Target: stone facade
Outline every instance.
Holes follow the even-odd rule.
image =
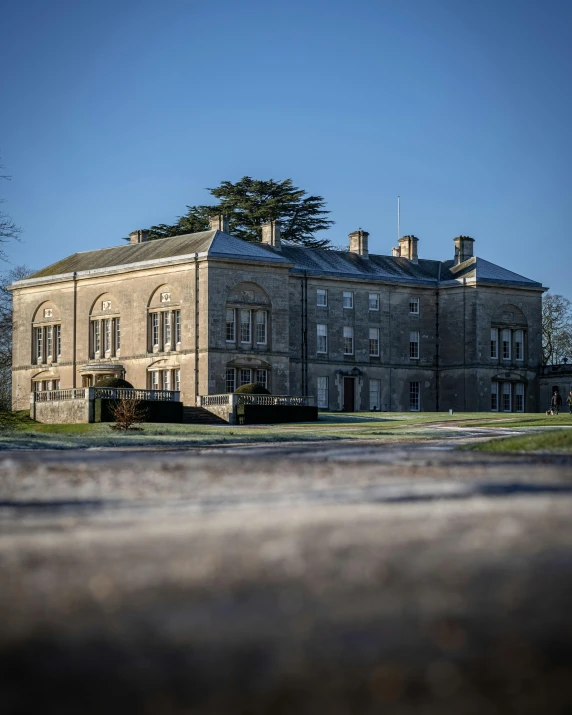
[[[474,256],[472,238],[455,238],[454,258],[446,262],[418,259],[418,238],[406,236],[390,256],[369,255],[367,231],[350,233],[352,251],[342,252],[292,246],[281,241],[278,226],[265,228],[263,244],[249,244],[225,233],[226,223],[220,219],[208,232],[148,242],[146,232],[135,232],[127,246],[75,254],[12,286],[14,301],[13,407],[27,408],[30,390],[81,387],[97,384],[102,375],[119,375],[137,387],[179,390],[185,405],[195,405],[199,396],[229,392],[245,381],[265,381],[273,394],[315,395],[321,408],[333,410],[434,411],[486,411],[495,409],[509,411],[539,411],[539,394],[542,285]]]

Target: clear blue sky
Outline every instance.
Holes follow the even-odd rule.
[[[327,236],[335,243],[345,243],[347,234],[360,226],[370,231],[370,251],[388,255],[396,241],[396,195],[402,198],[402,234],[417,234],[421,258],[452,258],[454,235],[473,235],[477,254],[536,280],[571,298],[572,256],[570,230],[572,223],[572,2],[568,0],[289,0],[193,0],[4,0],[2,7],[0,153],[13,181],[0,183],[5,209],[24,228],[23,243],[6,246],[11,262],[40,267],[73,252],[114,245],[131,230],[177,219],[189,204],[209,202],[205,188],[242,177],[291,179],[300,187],[324,197],[336,223]]]

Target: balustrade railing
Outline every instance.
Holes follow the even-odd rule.
[[[238,393],[226,393],[228,394],[206,395],[198,397],[198,405],[207,409],[211,407],[228,406],[232,408],[240,405],[289,406],[287,405],[300,406],[313,406],[315,397],[311,396],[266,395],[258,395]]]
[[[33,398],[36,402],[44,402],[65,400],[84,399],[87,397],[87,388],[72,388],[70,389],[63,389],[40,391],[32,392]]]
[[[151,401],[180,401],[180,391],[152,390],[129,388],[115,388],[93,387],[91,388],[78,388],[38,391],[31,393],[33,401],[38,402],[46,402],[66,400],[87,399],[131,399]]]

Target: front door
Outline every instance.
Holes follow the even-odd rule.
[[[349,377],[344,377],[344,398],[343,407],[344,411],[355,411],[355,378]]]

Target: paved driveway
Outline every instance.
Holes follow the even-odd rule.
[[[3,453],[0,459],[0,689],[3,713],[242,713],[305,714],[372,713],[411,714],[566,713],[572,708],[572,458],[467,453],[412,445],[334,444],[184,451]]]

